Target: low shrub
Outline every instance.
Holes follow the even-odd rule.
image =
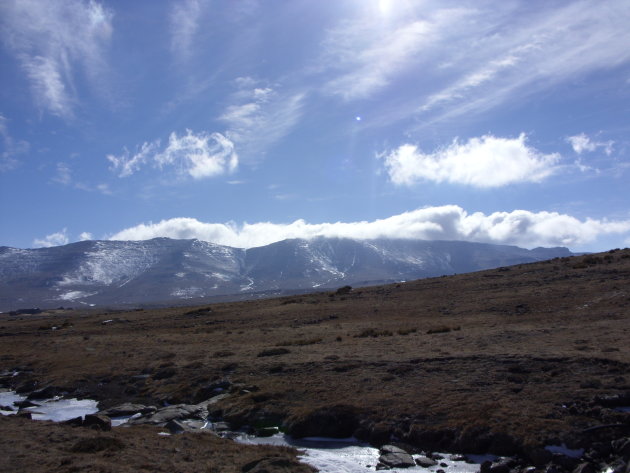
[[[257,356],[260,357],[277,356],[287,354],[291,352],[288,349],[284,348],[269,348],[271,349],[266,349],[260,352]]]
[[[380,336],[393,336],[392,332],[388,330],[382,330],[380,331],[374,328],[368,328],[366,329],[365,329],[360,333],[354,336],[354,338],[367,338],[369,337],[376,338]]]

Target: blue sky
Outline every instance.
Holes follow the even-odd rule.
[[[393,237],[464,240],[534,246],[566,246],[580,252],[630,246],[630,28],[630,4],[626,1],[408,1],[404,0],[266,1],[211,1],[5,0],[0,5],[0,244],[22,248],[57,245],[87,239],[195,238],[246,248],[293,237],[338,236],[358,238]]]

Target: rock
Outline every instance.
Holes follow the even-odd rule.
[[[219,432],[225,431],[229,431],[230,427],[228,423],[224,422],[216,422],[212,424],[212,430]]]
[[[175,434],[193,431],[197,429],[195,429],[187,425],[176,419],[172,419],[166,423],[165,428],[167,428],[171,434]]]
[[[385,445],[380,448],[380,454],[397,453],[407,453],[406,451],[398,447],[391,445]]]
[[[105,415],[99,414],[89,414],[85,416],[83,422],[83,426],[97,430],[106,431],[111,430],[111,419]]]
[[[83,417],[79,416],[62,422],[63,424],[79,427],[83,425]]]
[[[32,392],[27,396],[27,400],[42,400],[47,399],[54,398],[59,392],[58,388],[51,386],[46,387]]]
[[[270,437],[280,432],[278,427],[263,427],[265,428],[260,428],[255,430],[255,435],[258,437]]]
[[[482,463],[480,469],[480,473],[509,473],[512,465],[513,465],[513,460],[509,458],[494,462],[486,461]]]
[[[29,411],[21,411],[16,414],[16,417],[24,418],[28,419],[32,419],[32,413]]]
[[[531,463],[535,466],[540,468],[544,466],[551,461],[553,455],[549,451],[543,448],[537,447],[531,447],[526,449],[525,453]]]
[[[24,400],[22,401],[16,402],[13,404],[19,408],[19,409],[23,409],[31,407],[37,407],[40,405],[31,402],[28,400]]]
[[[9,411],[14,411],[14,410],[13,406],[10,406],[0,405],[0,410]]]
[[[629,406],[630,404],[630,392],[626,392],[628,393],[611,395],[597,396],[594,401],[602,406],[611,408]]]
[[[557,465],[568,471],[571,471],[575,469],[579,463],[579,458],[575,458],[564,455],[555,452],[552,456],[552,462]]]
[[[610,466],[611,471],[612,469],[612,473],[627,473],[627,472],[630,468],[630,463],[627,464],[627,463],[622,460],[617,460],[619,461],[613,462]],[[606,468],[602,471],[606,471],[607,469]]]
[[[565,470],[564,470],[558,466],[553,464],[548,464],[544,471],[546,473],[564,473]]]
[[[436,464],[438,463],[434,460],[425,456],[422,456],[415,459],[416,464],[424,468],[427,468],[438,465]]]
[[[379,458],[379,462],[391,468],[408,468],[416,466],[416,463],[411,455],[398,447],[390,445],[386,445],[380,448],[381,454]]]
[[[201,419],[207,417],[207,411],[203,406],[197,405],[193,405],[179,404],[165,407],[152,414],[144,415],[134,419],[130,419],[129,424],[134,425],[140,424],[163,425],[172,420],[180,420],[194,418]]]
[[[157,408],[153,406],[146,406],[141,404],[126,403],[106,409],[104,409],[98,413],[110,417],[115,417],[128,416],[133,415],[139,413],[143,415],[151,414],[157,411]]]
[[[595,473],[599,470],[598,469],[590,463],[584,462],[578,465],[573,471],[573,473]]]
[[[299,473],[306,472],[311,472],[314,470],[306,465],[304,465],[293,459],[278,457],[270,457],[256,460],[245,465],[240,469],[244,473],[291,473],[295,472]]]
[[[611,443],[614,452],[618,455],[622,457],[626,461],[630,461],[630,438],[622,438],[614,441]]]
[[[194,396],[194,402],[201,402],[223,393],[228,390],[232,386],[230,382],[226,380],[221,380],[223,381],[214,382],[198,389]]]

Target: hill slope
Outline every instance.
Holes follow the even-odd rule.
[[[0,310],[11,310],[24,307],[56,307],[60,305],[110,305],[165,303],[220,296],[262,293],[280,294],[284,291],[306,290],[337,287],[343,285],[365,285],[468,272],[513,264],[530,262],[572,254],[565,248],[557,248],[528,250],[512,246],[450,241],[387,240],[361,240],[326,238],[286,240],[265,246],[244,250],[196,240],[177,240],[158,238],[146,241],[86,241],[52,248],[30,249],[0,248]]]

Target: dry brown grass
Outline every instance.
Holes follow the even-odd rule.
[[[78,311],[46,316],[0,317],[0,369],[20,368],[27,372],[15,378],[16,383],[32,381],[77,389],[109,406],[127,400],[142,402],[190,402],[206,384],[223,379],[257,388],[255,395],[236,392],[217,406],[217,412],[236,422],[287,421],[319,408],[336,405],[341,400],[356,409],[365,424],[412,437],[421,429],[453,429],[460,433],[472,427],[506,433],[528,443],[538,443],[602,421],[580,413],[572,414],[560,406],[569,402],[587,402],[600,394],[614,394],[630,389],[630,249],[600,255],[566,258],[496,270],[349,291],[341,297],[326,292],[291,298],[217,304],[203,308],[203,317],[190,316],[196,309],[174,308],[113,314],[96,311]],[[259,356],[263,352],[290,346],[289,353]],[[116,316],[128,323],[102,325],[100,321]],[[58,330],[40,329],[49,325],[62,326]]]

